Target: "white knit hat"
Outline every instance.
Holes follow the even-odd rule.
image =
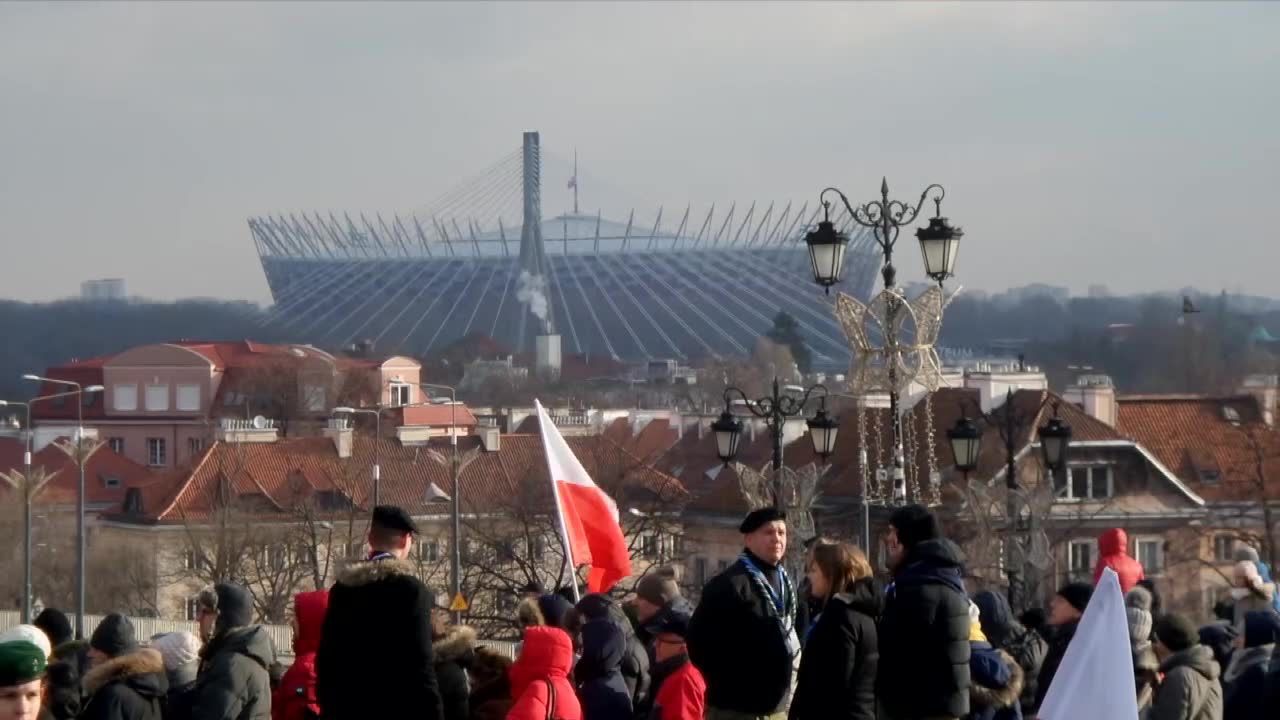
[[[199,658],[200,642],[196,636],[189,632],[173,632],[155,636],[151,641],[150,646],[161,654],[166,670],[171,672],[196,662]]]
[[[11,627],[0,633],[0,643],[6,642],[23,641],[28,642],[40,648],[46,658],[52,656],[52,645],[48,636],[38,627],[28,624],[24,624]]]

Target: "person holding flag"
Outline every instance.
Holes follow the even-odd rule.
[[[690,659],[706,678],[706,720],[784,719],[791,695],[793,666],[801,647],[795,626],[796,592],[782,564],[788,542],[784,512],[772,507],[751,511],[740,525],[746,547],[737,561],[708,582],[690,622],[686,640]]]

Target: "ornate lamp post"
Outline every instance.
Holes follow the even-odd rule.
[[[1051,477],[1065,467],[1072,431],[1071,427],[1058,416],[1058,399],[1048,396],[1030,412],[1019,412],[1013,405],[1013,390],[1008,390],[1004,406],[988,413],[978,413],[978,421],[997,429],[1005,451],[1006,511],[1010,541],[1005,544],[1005,568],[1008,579],[1008,599],[1015,612],[1021,611],[1024,599],[1017,564],[1019,556],[1018,544],[1029,546],[1018,525],[1018,508],[1017,493],[1020,488],[1016,470],[1016,456],[1019,440],[1023,435],[1028,424],[1033,422],[1048,403],[1053,407],[1053,416],[1037,430],[1045,465]],[[962,412],[962,416],[947,434],[955,460],[955,467],[966,476],[978,467],[983,431]]]

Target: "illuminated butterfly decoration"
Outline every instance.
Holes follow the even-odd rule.
[[[845,293],[838,293],[835,302],[835,316],[853,350],[849,379],[850,387],[859,393],[901,391],[915,382],[928,391],[936,390],[942,382],[941,363],[935,347],[941,327],[943,312],[956,293],[947,298],[940,287],[932,286],[914,300],[909,300],[898,290],[883,290],[866,304]]]

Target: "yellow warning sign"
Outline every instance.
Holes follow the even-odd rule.
[[[458,592],[453,598],[449,607],[449,611],[460,612],[468,611],[469,607],[467,600],[461,592]]]

